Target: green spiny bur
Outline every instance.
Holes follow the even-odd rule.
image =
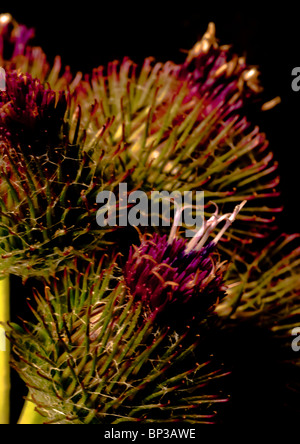
[[[92,270],[80,279],[80,291],[84,291],[83,304],[77,305],[78,298],[73,297],[72,292],[76,291],[76,273],[67,271],[59,285],[61,289],[53,295],[47,286],[44,297],[36,297],[37,309],[34,313],[38,321],[37,325],[24,323],[25,331],[12,325],[9,334],[14,350],[13,365],[29,387],[30,394],[38,409],[45,417],[45,422],[58,423],[118,423],[126,419],[134,421],[158,421],[163,418],[167,421],[183,420],[193,409],[192,422],[211,422],[215,404],[226,400],[219,391],[218,385],[214,386],[214,380],[227,375],[220,369],[214,369],[213,361],[198,362],[201,352],[199,335],[188,330],[180,336],[168,326],[162,327],[157,324],[155,316],[147,317],[141,303],[133,301],[126,291],[125,282],[119,281],[114,290],[108,292],[104,289],[95,293],[91,286],[87,293],[82,286],[85,277],[91,284],[97,277]],[[115,281],[112,268],[105,277]],[[57,309],[63,307],[63,324]]]

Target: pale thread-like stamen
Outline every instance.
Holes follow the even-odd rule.
[[[241,204],[237,205],[234,210],[233,213],[228,215],[228,218],[224,226],[220,231],[216,237],[214,238],[213,243],[216,245],[223,235],[227,229],[233,222],[236,218],[238,214],[247,202],[245,199]]]
[[[184,207],[180,207],[182,208],[178,208],[175,214],[174,218],[174,222],[168,239],[168,243],[171,244],[174,240],[176,237],[176,235],[182,212],[184,211]],[[174,201],[175,206],[178,204]]]
[[[195,249],[196,251],[200,251],[201,249],[205,244],[207,240],[210,235],[214,230],[219,223],[228,218],[228,214],[223,215],[218,217],[215,217],[213,222],[206,231],[200,240]]]
[[[171,199],[176,207],[177,207],[177,209],[175,213],[174,220],[170,233],[168,240],[169,245],[170,244],[175,240],[178,229],[178,226],[180,226],[181,218],[182,213],[187,209],[195,209],[195,210],[199,209],[203,210],[203,206],[199,206],[190,204],[186,204],[182,206],[177,204],[176,200],[172,199]],[[164,199],[168,199],[167,197]]]
[[[194,249],[199,250],[198,246],[199,246],[200,241],[201,243],[203,238],[204,240],[203,244],[213,229],[214,229],[218,222],[218,217],[215,213],[208,221],[204,221],[202,226],[200,229],[189,243],[186,249],[186,253],[188,253]]]
[[[188,244],[188,245],[185,251],[186,251],[187,255],[197,244],[199,238],[200,240],[206,228],[210,222],[212,218],[211,218],[206,222],[204,219],[202,226]]]
[[[212,242],[216,245],[223,235],[227,229],[233,222],[236,218],[238,214],[247,202],[245,199],[241,204],[237,205],[232,213],[227,213],[221,216],[218,216],[218,206],[214,214],[207,222],[205,221],[200,229],[191,240],[188,244],[186,250],[185,250],[188,255],[192,250],[199,251],[202,249],[205,244],[212,231],[213,231],[220,222],[227,220],[224,226],[217,235]]]
[[[219,209],[216,203],[212,202],[209,203],[212,203],[216,208],[216,210],[212,217],[206,222],[204,219],[202,226],[188,244],[187,248],[186,249],[186,253],[188,253],[193,249],[195,248],[199,239],[201,239],[207,227],[210,227],[214,222],[218,216]]]

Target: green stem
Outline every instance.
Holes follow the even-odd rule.
[[[34,403],[29,399],[25,401],[24,406],[19,419],[18,424],[20,425],[41,424],[45,421],[45,418],[41,416],[38,412],[35,411],[36,405],[35,407]]]
[[[5,337],[4,328],[0,326],[0,424],[9,424],[10,418],[10,363],[9,365],[10,357],[10,350],[9,341]],[[9,321],[10,313],[10,292],[9,277],[5,277],[7,278],[0,280],[0,322],[5,323]]]
[[[0,425],[6,425],[10,423],[10,347],[9,342],[5,337],[5,329],[0,325]],[[0,323],[8,323],[10,316],[10,288],[9,277],[7,277],[0,281]],[[34,404],[29,400],[27,400],[24,405],[18,424],[41,424],[44,419],[35,410]]]

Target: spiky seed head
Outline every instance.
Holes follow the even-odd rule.
[[[23,327],[11,324],[9,334],[14,351],[12,364],[28,386],[30,395],[38,410],[45,418],[45,423],[80,424],[119,423],[124,421],[143,422],[164,421],[168,422],[179,421],[202,423],[215,421],[214,412],[217,405],[228,400],[220,391],[218,379],[227,375],[212,357],[208,357],[200,345],[200,329],[187,328],[179,335],[167,326],[158,327],[153,317],[145,318],[142,301],[134,302],[127,294],[124,282],[113,278],[114,271],[112,267],[96,275],[92,265],[84,275],[67,270],[46,288],[44,296],[36,294],[37,308],[33,310],[38,322],[30,324],[25,322]]]
[[[0,93],[0,203],[1,207],[0,220],[0,251],[1,257],[0,274],[4,275],[9,273],[19,275],[24,279],[29,276],[44,276],[52,273],[70,258],[76,256],[84,258],[88,253],[101,248],[102,237],[110,228],[101,231],[96,223],[96,194],[104,186],[99,165],[92,161],[77,139],[78,135],[76,120],[80,120],[80,112],[75,115],[75,129],[72,134],[66,113],[70,113],[68,94],[63,92],[57,93],[41,84],[38,79],[34,79],[29,75],[7,70],[7,90]]]
[[[68,98],[66,93],[57,94],[48,87],[47,89],[38,79],[33,79],[30,74],[25,74],[12,70],[6,70],[6,90],[0,93],[0,127],[1,129],[0,142],[3,148],[3,142],[8,142],[14,147],[20,146],[28,155],[28,148],[31,147],[34,154],[39,155],[46,154],[46,147],[50,144],[52,148],[59,142],[64,116],[67,109],[67,102]]]

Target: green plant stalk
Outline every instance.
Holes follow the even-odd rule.
[[[0,327],[0,425],[8,425],[10,421],[10,345],[8,340],[4,336],[4,328]],[[7,277],[0,281],[0,322],[7,323],[10,317],[10,286],[9,277]],[[41,424],[43,419],[35,410],[35,405],[30,400],[26,400],[19,420],[17,424]]]
[[[9,365],[10,357],[10,349],[9,342],[4,336],[4,328],[0,326],[0,396],[0,424],[9,424],[10,418],[10,363]],[[0,322],[5,323],[9,321],[10,313],[10,290],[9,277],[5,277],[7,278],[0,280]]]
[[[36,407],[34,403],[29,399],[27,399],[24,404],[18,423],[18,425],[43,424],[42,423],[46,420],[35,410]]]

